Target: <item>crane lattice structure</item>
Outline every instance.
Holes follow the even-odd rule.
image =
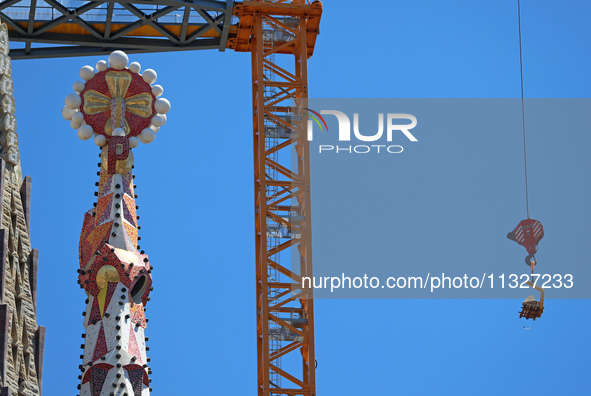
[[[313,54],[322,12],[322,4],[319,0],[309,4],[304,0],[250,1],[243,2],[204,0],[80,1],[76,0],[0,0],[0,19],[8,25],[10,41],[24,43],[23,48],[11,49],[10,56],[14,59],[106,55],[117,49],[130,53],[139,53],[228,48],[240,52],[250,52],[252,59],[255,239],[256,243],[256,296],[258,395],[302,395],[315,396],[314,316],[312,291],[302,287],[301,277],[312,275],[311,226],[309,148],[304,127],[307,123],[306,116],[300,113],[300,108],[305,108],[308,94],[307,60]]]

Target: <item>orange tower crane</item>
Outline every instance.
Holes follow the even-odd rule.
[[[304,131],[305,119],[298,109],[307,107],[306,99],[308,95],[307,60],[312,54],[318,31],[323,6],[319,1],[307,6],[304,1],[289,4],[277,2],[245,2],[234,7],[234,14],[240,17],[237,35],[228,40],[228,47],[238,51],[250,51],[252,55],[254,170],[257,296],[258,395],[315,395],[314,313],[312,291],[302,288],[301,276],[312,276],[312,264],[309,147]],[[292,152],[291,170],[280,161]],[[291,268],[285,267],[286,258],[291,264]]]
[[[129,54],[154,52],[228,48],[240,52],[251,52],[252,61],[254,178],[256,262],[256,300],[258,395],[315,395],[314,317],[312,291],[302,288],[301,277],[312,276],[311,224],[309,148],[305,133],[306,117],[299,108],[305,108],[308,95],[307,60],[313,54],[322,13],[322,2],[300,0],[250,1],[241,2],[208,0],[108,0],[104,1],[0,0],[0,19],[8,25],[10,41],[25,42],[24,48],[11,50],[10,55],[13,59],[106,55],[119,48]]]

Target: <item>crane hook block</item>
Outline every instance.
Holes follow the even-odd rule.
[[[537,245],[544,235],[543,227],[540,221],[532,219],[527,219],[521,221],[513,231],[507,234],[507,238],[512,240],[525,247],[529,254],[526,258],[525,261],[528,266],[531,266],[531,261],[535,261],[534,256],[537,251]]]

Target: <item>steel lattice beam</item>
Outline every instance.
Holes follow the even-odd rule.
[[[252,55],[254,152],[254,182],[256,265],[256,279],[258,396],[297,395],[316,396],[315,375],[314,311],[312,290],[304,286],[302,277],[312,277],[311,203],[310,187],[309,145],[304,132],[307,120],[298,107],[307,107],[308,86],[307,75],[307,59],[311,54],[310,41],[315,42],[322,9],[321,3],[306,4],[302,0],[288,3],[248,1],[236,5],[234,12],[241,17],[237,34],[227,45],[235,50],[250,51]],[[281,232],[279,243],[277,230],[287,231],[287,236]],[[284,162],[289,156],[292,160],[289,165]]]
[[[53,0],[6,0],[0,2],[0,19],[8,25],[10,41],[25,42],[25,47],[11,50],[10,55],[13,59],[106,55],[116,49],[121,49],[131,53],[137,53],[211,49],[225,50],[230,32],[234,1],[194,0],[181,1],[173,0],[120,0],[72,1],[68,2]],[[76,7],[68,7],[64,4],[76,4]]]

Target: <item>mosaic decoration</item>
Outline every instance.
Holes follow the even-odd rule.
[[[111,68],[98,73],[90,80],[86,84],[80,95],[84,119],[97,133],[110,137],[114,128],[122,127],[127,135],[136,136],[144,129],[150,126],[151,118],[156,115],[152,105],[155,99],[151,91],[151,86],[143,80],[139,74],[122,71],[116,71]]]
[[[146,326],[146,320],[144,311],[143,307],[139,304],[133,304],[130,309],[132,323],[137,324],[137,325],[145,328]]]
[[[100,308],[98,303],[98,299],[93,299],[93,302],[92,307],[90,312],[89,321],[91,324],[95,324],[101,320],[102,316]]]
[[[100,357],[104,356],[108,351],[103,327],[101,326],[99,332],[98,338],[95,346],[95,350],[93,356],[93,361],[97,361]]]
[[[31,192],[31,178],[27,176],[23,179],[18,146],[17,124],[15,114],[15,101],[13,97],[13,81],[11,75],[11,60],[9,56],[9,42],[7,26],[0,22],[0,264],[0,395],[9,395],[40,396],[41,390],[45,328],[37,324],[36,311],[37,293],[38,251],[31,246],[29,230],[29,216]]]
[[[89,391],[82,393],[93,396],[101,396],[101,392],[104,386],[108,373],[112,368],[110,364],[99,363],[87,371],[83,377],[82,383]]]
[[[141,352],[135,336],[135,332],[133,327],[130,327],[129,342],[128,352],[133,356],[138,356],[138,360],[137,361],[138,363],[142,363],[141,354]]]
[[[80,75],[85,82],[74,82],[74,93],[67,95],[62,113],[83,141],[94,137],[95,144],[101,148],[97,200],[92,209],[85,213],[79,244],[80,268],[78,272],[78,282],[88,295],[87,309],[84,315],[84,325],[86,329],[80,389],[80,396],[117,395],[148,396],[151,392],[144,334],[146,326],[145,309],[152,286],[151,266],[148,256],[138,249],[138,227],[132,170],[133,164],[133,150],[140,143],[151,143],[165,121],[171,104],[161,97],[163,88],[154,84],[157,74],[151,69],[140,74],[140,65],[135,62],[128,65],[128,56],[121,51],[114,51],[107,61],[99,61],[95,69],[90,66],[82,67]]]
[[[144,385],[148,385],[149,381],[144,371],[141,366],[135,365],[128,365],[124,367],[127,371],[134,390],[134,396],[141,396],[141,390]]]

